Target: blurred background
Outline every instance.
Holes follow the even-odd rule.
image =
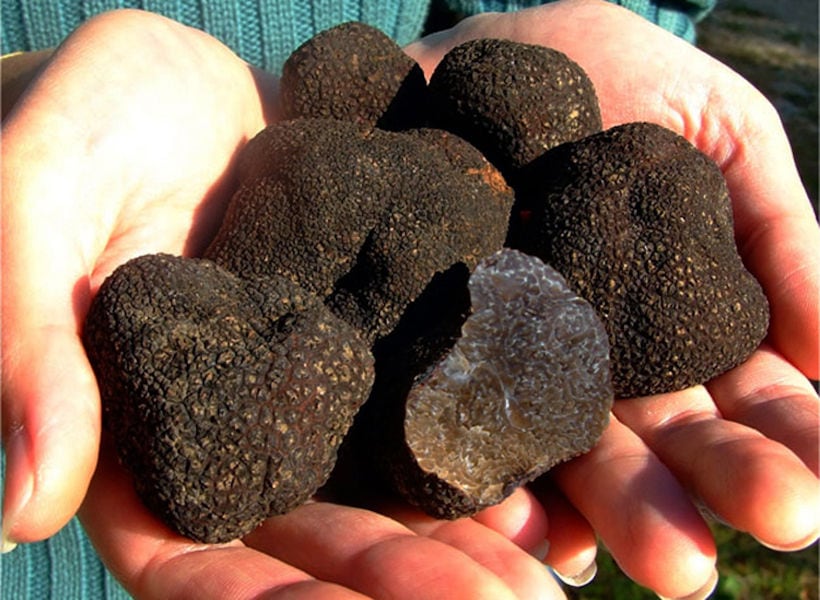
[[[700,47],[737,71],[764,93],[778,110],[791,141],[803,181],[816,208],[818,195],[818,0],[719,0],[716,9],[698,26],[698,43]]]
[[[778,110],[792,145],[799,171],[817,213],[818,191],[818,1],[812,0],[719,0],[715,11],[699,24],[697,45],[737,71],[764,93]],[[716,524],[713,528],[719,549],[719,569],[721,578],[713,598],[717,600],[818,600],[818,544],[803,551],[785,554],[771,551],[761,546],[751,537]],[[602,547],[598,559],[599,572],[594,581],[586,587],[569,592],[571,598],[582,600],[657,600],[654,594],[633,584],[622,574]]]

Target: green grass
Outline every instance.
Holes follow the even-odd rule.
[[[720,580],[716,591],[712,598],[716,600],[818,600],[818,568],[819,560],[817,543],[802,551],[789,553],[782,553],[769,550],[747,535],[716,524],[713,529],[718,546],[718,565]],[[600,548],[598,556],[598,575],[588,586],[575,590],[568,590],[569,597],[576,600],[657,600],[657,595],[633,583],[622,573],[604,548]]]
[[[722,577],[714,598],[722,600],[736,599],[741,600],[763,599],[770,600],[816,600],[818,596],[818,547],[816,543],[807,549],[799,552],[789,553],[779,553],[765,548],[749,536],[722,527],[714,529],[719,549],[719,569]]]

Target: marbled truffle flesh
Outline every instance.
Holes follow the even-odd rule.
[[[427,305],[428,323],[415,316],[388,349],[377,350],[377,380],[369,403],[376,401],[377,411],[370,416],[382,467],[403,497],[439,519],[467,516],[506,498],[516,487],[531,480],[557,464],[592,449],[607,425],[613,396],[610,378],[607,333],[591,306],[569,289],[560,274],[537,258],[507,248],[481,261],[466,283],[466,269],[460,275],[465,293],[441,294]]]
[[[331,314],[321,303],[285,279],[240,279],[209,261],[148,254],[121,265],[104,283],[91,305],[82,338],[100,386],[105,426],[114,441],[121,461],[134,476],[135,487],[143,502],[169,526],[186,536],[202,542],[224,542],[246,534],[269,516],[285,512],[305,502],[326,481],[336,460],[336,451],[360,406],[368,396],[373,378],[372,358],[366,345],[351,328]]]
[[[506,175],[523,166],[555,146],[599,132],[602,126],[599,106],[594,86],[582,68],[562,53],[554,49],[500,39],[478,39],[461,44],[446,54],[433,73],[429,82],[430,114],[431,124],[459,135],[480,149],[488,159]]]
[[[732,209],[725,182],[718,166],[681,136],[656,124],[632,122],[554,149],[529,166],[516,183],[517,199],[508,244],[542,258],[562,273],[573,290],[595,307],[608,330],[612,349],[613,381],[617,397],[626,398],[669,392],[701,384],[743,362],[756,349],[768,331],[768,303],[757,280],[746,270],[735,245]]]
[[[419,65],[390,38],[380,30],[362,23],[351,22],[342,24],[321,32],[304,43],[291,54],[284,64],[280,86],[283,114],[286,119],[301,117],[340,119],[391,130],[401,130],[421,125],[425,118],[426,79]]]

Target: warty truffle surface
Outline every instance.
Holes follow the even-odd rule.
[[[550,48],[502,39],[484,38],[463,43],[447,53],[433,72],[429,85],[430,122],[434,126],[451,131],[475,145],[496,166],[506,175],[525,165],[551,148],[566,142],[577,140],[602,130],[600,111],[594,86],[584,70],[563,53]]]
[[[393,133],[375,129],[363,129],[351,123],[332,120],[298,119],[270,127],[249,142],[239,161],[241,187],[230,204],[224,223],[205,255],[241,276],[276,274],[287,278],[323,299],[336,314],[362,332],[371,342],[390,332],[405,309],[436,274],[461,261],[472,268],[480,259],[503,247],[513,196],[500,174],[472,146],[444,132]]]
[[[339,119],[390,130],[400,130],[420,126],[425,119],[427,81],[420,67],[398,44],[378,29],[363,23],[350,22],[341,24],[319,33],[297,48],[284,63],[280,84],[283,115],[286,119],[301,117]]]
[[[105,281],[91,306],[82,337],[100,386],[106,428],[114,440],[121,461],[134,476],[135,487],[142,500],[171,527],[196,541],[224,542],[244,535],[269,516],[287,511],[305,502],[327,478],[335,462],[337,449],[355,414],[368,395],[373,379],[372,356],[357,334],[304,291],[284,279],[240,279],[209,261],[150,254],[123,264]]]
[[[718,166],[680,135],[653,123],[629,123],[552,150],[526,168],[516,183],[517,201],[508,244],[542,258],[561,272],[575,291],[594,306],[609,331],[614,385],[619,399],[669,392],[706,382],[746,360],[766,335],[769,317],[767,300],[758,282],[744,266],[735,244],[732,209],[724,179]]]

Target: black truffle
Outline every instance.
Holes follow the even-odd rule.
[[[134,475],[135,486],[144,503],[174,529],[195,540],[221,543],[244,535],[269,516],[287,511],[305,502],[327,478],[336,460],[336,451],[355,414],[368,395],[373,379],[372,356],[355,331],[334,316],[318,301],[285,279],[241,279],[208,261],[150,254],[122,265],[104,282],[90,309],[82,337],[100,386],[106,428],[114,439],[121,461]]]
[[[285,277],[322,298],[335,313],[361,331],[371,342],[390,332],[409,303],[413,301],[435,275],[462,261],[472,269],[480,259],[503,247],[513,196],[500,174],[472,146],[444,132],[393,133],[376,129],[364,130],[351,123],[331,120],[298,119],[271,126],[249,142],[240,158],[240,188],[229,206],[223,225],[205,255],[241,276],[274,274]]]
[[[572,288],[594,306],[607,328],[612,349],[613,381],[617,397],[624,398],[669,392],[705,382],[744,361],[758,347],[768,328],[768,303],[757,281],[744,267],[734,241],[732,210],[725,182],[717,165],[682,137],[656,124],[631,123],[555,148],[526,168],[516,183],[517,201],[508,244],[542,258],[562,273]]]
[[[362,23],[350,22],[333,27],[314,36],[294,51],[284,63],[280,87],[284,118],[308,117],[346,120],[390,130],[398,130],[421,126],[425,117],[426,80],[420,66],[411,58],[390,38],[380,30]]]
[[[590,305],[570,291],[560,274],[537,258],[508,249],[484,259],[470,276],[465,268],[442,276],[407,313],[393,335],[377,348],[377,379],[363,415],[370,420],[370,446],[383,449],[373,453],[399,493],[437,518],[458,518],[499,502],[521,484],[531,480],[557,464],[591,449],[607,426],[613,395],[610,378],[607,333]]]
[[[594,86],[582,68],[561,52],[549,48],[499,39],[478,39],[461,44],[446,54],[431,76],[428,90],[431,124],[459,135],[479,148],[490,161],[506,175],[531,161],[549,149],[563,143],[577,140],[601,130],[601,115]]]

